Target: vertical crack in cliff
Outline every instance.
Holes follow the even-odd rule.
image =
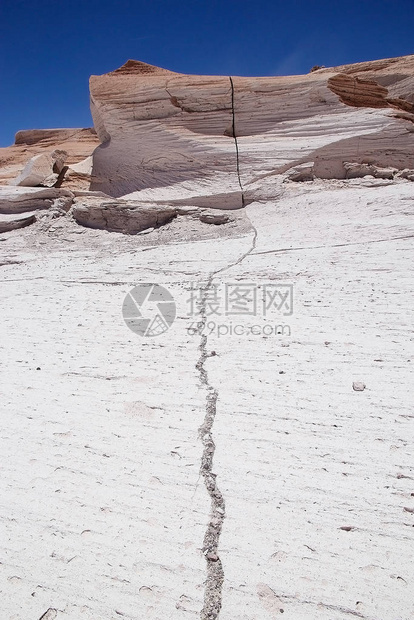
[[[231,97],[232,119],[232,135],[234,139],[235,143],[236,155],[236,165],[239,187],[240,185],[242,203],[242,207],[246,206],[245,205],[244,192],[241,180],[240,171],[240,165],[239,150],[237,136],[236,132],[235,113],[235,95],[233,79],[230,75],[229,77],[231,88]]]
[[[210,515],[203,541],[203,553],[207,562],[207,576],[205,584],[204,603],[200,615],[201,620],[216,620],[219,616],[222,604],[222,589],[224,581],[224,570],[218,554],[219,542],[225,516],[225,500],[217,484],[216,475],[213,471],[213,460],[216,446],[213,437],[213,427],[217,411],[218,392],[210,383],[205,363],[209,355],[207,351],[208,337],[203,333],[207,319],[207,300],[214,278],[219,274],[242,262],[256,247],[257,235],[257,230],[252,223],[253,235],[251,247],[235,261],[211,273],[206,284],[201,290],[201,341],[199,346],[200,356],[196,365],[202,386],[206,391],[206,404],[204,421],[199,430],[199,436],[203,446],[200,469],[206,489],[210,497],[211,503]]]

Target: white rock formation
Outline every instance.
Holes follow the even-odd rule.
[[[414,616],[412,547],[414,539],[414,443],[412,439],[413,281],[414,198],[411,118],[413,57],[314,71],[310,77],[233,79],[240,112],[239,171],[246,208],[228,211],[200,207],[238,206],[242,192],[238,182],[234,138],[218,134],[220,123],[228,119],[224,78],[202,78],[191,100],[190,78],[157,70],[145,77],[133,62],[116,75],[92,80],[98,135],[111,138],[94,154],[94,175],[105,194],[78,189],[4,187],[0,189],[0,246],[2,334],[0,341],[0,394],[2,402],[0,505],[0,566],[2,618],[46,620],[187,620],[273,620],[280,617],[298,620],[411,620]],[[157,337],[142,336],[130,330],[121,315],[124,301],[136,284],[163,285],[175,299],[175,321]],[[162,316],[160,304],[148,298],[128,320]],[[105,195],[135,188],[137,181],[145,186],[123,198]],[[33,223],[16,231],[5,225],[34,217]],[[152,225],[155,211],[171,220],[158,227]],[[169,79],[167,96],[161,95],[160,81]],[[135,85],[146,77],[148,92]],[[132,236],[109,231],[146,232]]]
[[[313,175],[322,178],[346,178],[345,162],[372,165],[382,168],[412,168],[412,156],[414,108],[414,56],[315,71],[305,76],[256,78],[192,76],[178,74],[135,61],[128,61],[123,67],[106,75],[90,77],[91,107],[96,130],[103,144],[94,153],[92,188],[117,197],[128,194],[133,199],[152,200],[188,199],[198,206],[238,208],[245,202],[261,197],[262,179],[267,176],[275,178],[290,168],[313,162]]]

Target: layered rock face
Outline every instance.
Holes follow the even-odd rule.
[[[237,160],[235,144],[231,81],[229,77],[191,76],[177,74],[131,60],[120,69],[101,77],[92,76],[90,81],[91,107],[96,131],[103,144],[94,152],[92,188],[114,196],[120,196],[139,190],[149,190],[139,196],[144,199],[189,198],[197,197],[199,206],[242,207],[242,194],[237,172]]]
[[[236,208],[254,199],[275,196],[275,190],[263,179],[269,176],[277,180],[292,167],[309,164],[312,178],[347,178],[346,163],[374,165],[381,168],[391,167],[396,171],[414,168],[413,151],[414,113],[414,56],[406,57],[319,70],[304,76],[255,78],[181,75],[136,61],[129,61],[119,69],[102,76],[92,76],[90,82],[91,106],[95,127],[102,144],[94,153],[92,188],[116,197],[132,193],[141,199],[187,199],[200,206]]]

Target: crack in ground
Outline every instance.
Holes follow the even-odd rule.
[[[209,355],[207,351],[208,337],[202,333],[207,322],[207,300],[214,278],[219,274],[239,264],[256,248],[257,230],[252,223],[253,233],[251,247],[234,262],[213,272],[209,276],[206,284],[201,290],[201,306],[200,310],[201,318],[201,341],[199,346],[200,356],[196,366],[199,373],[200,382],[206,391],[206,411],[204,421],[199,430],[199,436],[203,445],[203,451],[201,459],[200,474],[203,478],[205,486],[211,500],[211,506],[210,517],[204,537],[202,550],[207,562],[207,578],[205,584],[204,603],[200,615],[201,620],[213,620],[219,617],[222,604],[222,589],[224,581],[224,573],[223,566],[218,554],[219,542],[225,516],[225,500],[217,484],[216,475],[213,471],[213,460],[216,447],[213,436],[213,428],[217,410],[218,391],[210,383],[205,363]]]
[[[378,239],[355,242],[328,245],[320,246],[309,246],[288,248],[284,248],[273,250],[269,250],[261,252],[256,252],[255,255],[271,254],[275,253],[293,251],[321,249],[352,246],[361,245],[365,245],[373,243],[379,243],[397,240],[403,240],[413,238],[414,234],[407,235],[387,238],[385,239]]]

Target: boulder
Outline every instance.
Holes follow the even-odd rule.
[[[228,223],[231,219],[227,213],[209,212],[203,211],[196,215],[196,216],[201,222],[209,224],[220,225]]]
[[[91,228],[103,229],[114,232],[118,232],[128,234],[135,234],[146,229],[158,227],[172,220],[177,214],[177,209],[172,206],[164,206],[156,204],[140,204],[130,201],[109,201],[91,197],[87,198],[77,198],[72,210],[73,216],[78,223]]]
[[[301,164],[290,169],[286,173],[286,180],[297,182],[312,181],[314,178],[314,162],[306,162],[308,163]]]
[[[67,166],[65,168],[57,181],[57,186],[61,187],[62,185],[66,188],[76,191],[89,191],[91,180],[92,165],[93,163],[92,156],[89,156],[78,163]]]
[[[397,172],[397,169],[389,168],[383,168],[376,166],[372,164],[349,162],[344,162],[344,166],[346,173],[346,178],[350,179],[357,178],[361,178],[367,176],[371,176],[375,178],[389,179],[393,179]]]
[[[0,233],[2,233],[21,228],[28,226],[35,222],[36,218],[34,214],[30,214],[32,215],[20,217],[16,217],[12,215],[0,215]]]
[[[12,183],[14,186],[35,187],[40,185],[49,179],[55,174],[58,175],[62,170],[68,154],[62,150],[56,150],[49,153],[43,153],[32,157],[27,163],[23,170],[19,175]]]
[[[403,169],[396,174],[397,178],[408,179],[406,180],[414,181],[414,170],[412,169]]]
[[[0,213],[21,213],[31,211],[37,209],[47,209],[53,205],[55,201],[59,199],[60,206],[64,205],[66,209],[70,207],[74,196],[69,190],[53,188],[36,188],[22,187],[0,186]]]

